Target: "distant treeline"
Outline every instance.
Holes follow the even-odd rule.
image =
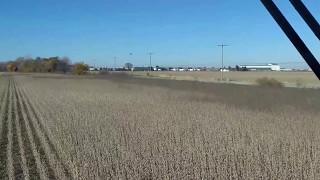
[[[13,72],[22,72],[29,73],[33,72],[54,73],[66,73],[72,71],[73,67],[73,66],[68,58],[64,57],[64,58],[57,57],[43,58],[38,57],[34,59],[35,58],[25,57],[20,57],[13,61],[4,62],[0,63],[0,71]]]

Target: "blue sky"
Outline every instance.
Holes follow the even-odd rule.
[[[50,56],[67,56],[75,62],[80,61],[91,64],[110,66],[114,64],[113,57],[118,56],[117,65],[129,62],[140,66],[148,64],[147,52],[154,52],[153,63],[160,65],[195,65],[220,66],[221,50],[215,45],[223,43],[232,45],[226,48],[226,65],[273,62],[286,64],[288,66],[306,66],[303,60],[268,13],[259,0],[160,0],[154,1],[148,0],[11,0],[0,2],[0,60],[14,59],[19,56],[45,57]],[[288,0],[274,0],[316,56],[320,57],[320,46],[319,41],[314,35],[291,5]],[[316,18],[320,20],[320,0],[303,0]]]

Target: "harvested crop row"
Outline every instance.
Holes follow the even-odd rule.
[[[7,84],[5,90],[4,88],[1,96],[0,113],[1,111],[0,120],[0,141],[2,137],[1,135],[2,133],[2,128],[5,115],[6,108],[7,98],[9,90],[9,84]]]
[[[4,104],[5,106],[4,102],[5,96],[7,91],[8,85],[3,85],[7,87],[5,88],[1,87],[0,90],[0,95],[1,93],[0,99],[2,103],[0,103],[0,107],[2,107]]]
[[[15,96],[14,103],[14,107],[16,111],[15,121],[14,122],[16,126],[16,130],[18,145],[19,152],[21,159],[21,167],[23,174],[23,179],[29,180],[30,178],[27,162],[27,159],[25,153],[25,148],[23,144],[23,140],[22,135],[20,122],[21,118],[21,116],[19,116],[17,103],[17,99]]]
[[[26,96],[23,96],[23,93],[17,88],[16,92],[17,96],[21,101],[23,108],[26,110],[29,122],[33,131],[34,132],[35,132],[37,137],[40,149],[40,151],[44,157],[43,157],[48,168],[50,168],[49,176],[50,180],[56,177],[59,179],[67,179],[71,178],[69,171],[63,163],[58,155],[56,148],[50,140],[46,130],[44,128],[39,117],[36,113],[35,110],[30,103]]]
[[[31,153],[33,154],[35,164],[34,166],[33,161],[30,165],[33,167],[31,168],[29,167],[30,176],[36,176],[30,178],[34,179],[32,178],[37,179],[49,179],[46,167],[47,164],[43,164],[42,161],[43,160],[42,158],[43,156],[41,151],[39,151],[39,141],[35,135],[34,134],[31,126],[33,125],[29,124],[30,121],[27,119],[29,118],[25,109],[21,108],[22,106],[22,104],[18,96],[17,96],[18,106],[18,112],[21,112],[23,119],[24,128],[23,131],[26,131],[27,136],[29,141]],[[15,92],[16,95],[18,94]],[[36,169],[35,167],[36,165]],[[32,171],[32,175],[31,173]]]
[[[0,99],[0,111],[1,113],[0,117],[1,115],[0,120],[0,135],[1,135],[2,129],[2,116],[3,114],[6,101],[5,97],[6,99],[7,90],[3,89],[4,90],[0,89],[0,93],[2,90],[2,93]],[[1,139],[1,136],[0,137]]]
[[[22,141],[23,142],[22,146],[24,147],[24,152],[26,161],[26,165],[28,169],[24,172],[28,172],[30,179],[40,179],[40,175],[38,172],[38,166],[40,165],[37,165],[36,156],[34,156],[33,150],[30,139],[28,135],[27,128],[27,126],[24,120],[24,115],[22,111],[21,112],[21,107],[19,102],[16,102],[17,107],[17,111],[16,111],[19,122],[18,124],[20,124]]]
[[[15,103],[16,105],[16,98],[13,93],[12,97],[11,95],[10,105],[11,113],[9,117],[11,117],[9,120],[9,126],[12,126],[9,128],[9,132],[12,133],[11,139],[12,143],[8,143],[13,146],[11,146],[12,163],[14,176],[15,179],[21,179],[25,176],[24,175],[21,162],[22,162],[21,157],[21,152],[18,140],[17,126],[16,119],[18,117],[16,112],[17,110]],[[11,93],[15,92],[14,91],[14,87],[11,87]]]
[[[22,100],[18,94],[16,88],[15,90],[15,94],[20,105],[19,107],[24,111],[26,116],[25,120],[27,125],[30,128],[31,132],[30,136],[31,135],[33,139],[35,144],[35,148],[36,148],[41,162],[45,171],[45,173],[48,177],[50,179],[55,179],[55,176],[53,171],[49,164],[49,161],[46,155],[44,148],[41,143],[39,136],[37,136],[35,127],[34,126],[30,118],[33,118],[30,116],[30,112],[24,106],[24,104]]]
[[[49,118],[53,118],[51,117],[46,117],[51,114],[49,112],[51,110],[45,111],[48,113],[44,114],[39,110],[42,109],[42,105],[40,105],[40,102],[36,103],[33,101],[31,101],[24,89],[23,87],[19,87],[20,89],[21,97],[23,97],[25,101],[23,101],[33,114],[35,118],[37,125],[40,126],[40,130],[41,130],[45,137],[45,139],[48,143],[52,152],[59,163],[58,165],[63,168],[63,169],[65,176],[71,179],[76,179],[75,176],[75,172],[70,170],[72,168],[69,163],[66,163],[66,158],[61,154],[65,153],[61,150],[61,146],[59,146],[55,140],[51,132],[45,125],[45,119]]]
[[[10,88],[10,82],[6,91],[6,94],[1,107],[1,114],[0,119],[1,117],[0,123],[1,121],[0,138],[0,179],[4,179],[8,178],[7,171],[7,156],[6,152],[8,144],[8,140],[7,136],[8,132],[8,112],[9,104]]]
[[[13,96],[12,91],[12,85],[10,88],[9,105],[7,115],[8,113],[7,124],[7,144],[6,150],[7,156],[7,162],[6,160],[7,166],[6,164],[7,170],[7,175],[10,180],[14,178],[14,169],[13,165],[12,148],[13,144],[12,139],[13,139],[12,126],[12,118],[13,112],[12,105],[13,101],[12,100]]]

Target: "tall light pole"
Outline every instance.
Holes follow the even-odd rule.
[[[151,73],[152,63],[152,55],[155,53],[150,52],[148,53],[149,57],[149,70]]]
[[[221,75],[220,80],[222,81],[224,77],[223,78],[224,64],[224,47],[230,46],[225,44],[222,43],[222,44],[216,46],[221,47],[222,52],[221,67]]]

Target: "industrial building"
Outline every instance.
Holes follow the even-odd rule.
[[[240,65],[240,68],[249,70],[250,71],[281,71],[281,69],[280,65],[276,64],[272,64],[274,63],[270,64],[264,65]]]

